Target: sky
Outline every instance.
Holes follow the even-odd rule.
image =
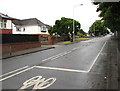
[[[94,21],[96,20],[100,20],[99,16],[98,18],[99,12],[96,12],[96,8],[97,6],[92,4],[91,1],[92,0],[0,0],[0,12],[8,15],[14,18],[21,19],[36,18],[38,19],[44,23],[52,26],[54,25],[56,20],[61,19],[61,17],[72,18],[73,18],[73,7],[74,7],[74,19],[80,22],[81,26],[82,29],[86,32],[88,32],[89,28]],[[81,7],[80,4],[83,4]],[[73,6],[77,6],[76,5],[78,6],[76,7]]]

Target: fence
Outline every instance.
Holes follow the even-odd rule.
[[[3,54],[10,54],[14,52],[19,51],[26,49],[37,47],[40,47],[41,45],[41,43],[38,37],[40,35],[25,35],[15,34],[17,35],[9,34],[0,34],[0,40],[2,37],[2,41],[0,43],[0,47],[1,45],[2,49],[0,49],[0,52]]]
[[[15,43],[28,42],[33,42],[40,41],[38,39],[38,35],[27,35],[13,34],[0,34],[0,38],[2,38],[2,43],[1,41],[2,44],[11,43]]]

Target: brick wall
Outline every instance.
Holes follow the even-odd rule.
[[[39,36],[39,41],[41,41],[41,45],[52,45],[53,43],[53,41],[52,36],[51,36],[47,34],[42,34],[40,35]]]
[[[26,49],[37,47],[40,47],[41,45],[41,43],[39,42],[24,42],[22,43],[14,43],[4,44],[0,44],[0,48],[2,47],[2,49],[0,49],[0,51],[1,52],[4,54],[7,53],[19,51]]]
[[[12,29],[0,29],[0,34],[12,34]]]

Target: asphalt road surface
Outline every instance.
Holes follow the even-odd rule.
[[[2,75],[0,75],[0,80],[2,83],[2,88],[5,89],[108,89],[108,83],[109,83],[107,79],[108,71],[108,62],[110,59],[109,55],[109,51],[108,40],[109,42],[111,36],[109,34],[108,36],[95,38],[89,40],[83,41],[77,43],[66,45],[56,47],[56,48],[38,52],[30,54],[9,58],[2,61]],[[116,89],[116,87],[113,88]]]

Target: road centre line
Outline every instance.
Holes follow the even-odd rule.
[[[72,69],[60,68],[51,67],[39,66],[33,66],[36,68],[47,69],[58,70],[63,71],[76,72],[80,72],[78,73],[82,72],[83,73],[87,73],[89,71],[79,70]]]
[[[44,62],[48,60],[54,60],[58,58],[68,54],[82,47],[77,47],[75,48],[74,48],[70,51],[66,52],[68,51],[60,53],[56,55],[43,60],[41,61]]]
[[[90,72],[93,66],[97,60],[105,46],[107,42],[107,40],[103,45],[101,49],[98,54],[93,61],[93,62],[88,71],[89,72]]]
[[[42,62],[49,60],[56,57],[65,53],[66,52],[61,52],[63,53],[60,53],[54,56],[49,57],[49,58],[42,60]]]
[[[51,59],[52,60],[56,59],[60,57],[68,54],[82,47],[77,47],[75,48],[74,48],[70,51],[66,52],[63,54]]]
[[[54,60],[65,55],[69,54],[70,53],[66,52],[65,53],[55,57],[55,58],[50,59],[53,60]]]
[[[76,50],[82,47],[75,47],[77,48],[73,48],[72,51]]]
[[[23,70],[11,75],[1,79],[0,80],[1,81],[5,80],[17,75],[29,70],[34,68],[34,66],[28,68],[24,70]]]
[[[20,68],[12,71],[4,74],[2,75],[0,75],[0,77],[2,77],[6,75],[8,75],[15,72],[26,68],[30,66],[26,66],[21,68]]]

